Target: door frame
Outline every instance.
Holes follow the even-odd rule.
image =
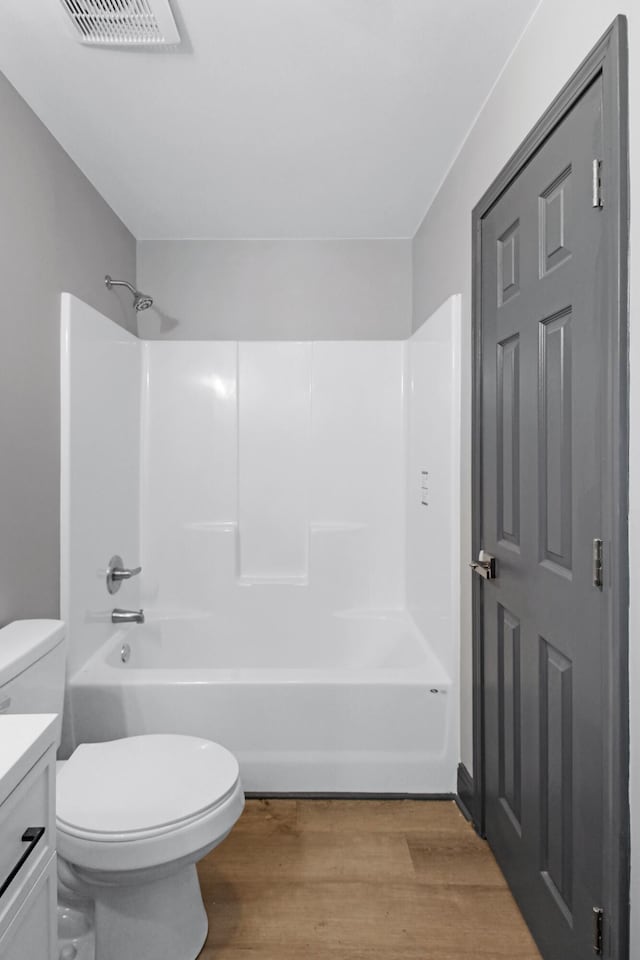
[[[603,82],[603,134],[602,189],[608,215],[606,243],[612,255],[607,265],[606,284],[610,326],[607,355],[606,421],[610,424],[606,455],[610,468],[605,474],[603,509],[609,531],[605,560],[611,571],[611,600],[607,614],[609,656],[605,665],[604,798],[604,824],[605,956],[614,960],[627,960],[629,949],[629,870],[630,848],[628,783],[629,762],[628,604],[629,600],[628,533],[628,244],[629,217],[627,24],[625,16],[618,16],[557,96],[472,210],[472,323],[473,345],[472,406],[472,547],[474,559],[482,546],[482,259],[481,232],[483,219],[587,88],[600,75]],[[472,600],[473,694],[473,787],[469,799],[473,824],[482,837],[485,833],[485,796],[483,635],[482,581],[474,576]]]

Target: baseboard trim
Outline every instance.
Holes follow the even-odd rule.
[[[475,808],[475,795],[473,778],[464,764],[460,763],[458,766],[457,779],[457,795],[456,800],[461,811],[468,821],[475,824],[474,814]]]
[[[295,799],[318,800],[390,800],[453,801],[459,801],[455,793],[380,793],[374,792],[370,793],[364,792],[284,792],[244,791],[247,799]]]

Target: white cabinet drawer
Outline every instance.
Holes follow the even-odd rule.
[[[55,960],[57,953],[57,930],[56,913],[57,877],[56,858],[53,854],[11,922],[0,939],[0,960]]]
[[[6,887],[0,898],[0,937],[12,919],[36,877],[55,850],[55,752],[52,746],[35,764],[0,805],[0,888]],[[31,839],[23,838],[28,828],[45,829],[41,836],[36,835]]]

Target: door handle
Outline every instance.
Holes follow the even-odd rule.
[[[496,558],[483,550],[480,550],[478,560],[469,564],[473,571],[484,579],[489,580],[493,580],[497,578],[497,573]]]

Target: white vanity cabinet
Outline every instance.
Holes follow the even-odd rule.
[[[57,953],[56,907],[57,881],[55,846],[55,758],[58,717],[50,714],[26,715],[0,715],[0,960],[55,960]]]

